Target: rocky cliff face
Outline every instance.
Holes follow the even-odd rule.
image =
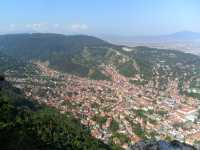
[[[197,149],[192,146],[184,143],[182,143],[178,141],[167,142],[165,141],[142,141],[138,143],[129,147],[129,150],[195,150]]]

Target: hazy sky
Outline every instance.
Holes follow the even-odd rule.
[[[200,32],[200,0],[2,0],[0,3],[0,33],[30,32],[52,32],[68,34],[71,33],[75,34],[110,35],[126,35],[130,36],[141,35],[152,35],[165,34],[185,30]]]

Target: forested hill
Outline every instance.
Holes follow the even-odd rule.
[[[1,35],[0,38],[0,47],[1,51],[9,56],[20,57],[24,59],[47,59],[50,54],[55,53],[63,53],[67,55],[68,55],[80,52],[85,47],[101,47],[110,46],[112,45],[102,40],[95,37],[84,35],[75,35],[67,36],[59,34],[46,34],[34,33],[32,34],[21,34]]]
[[[36,33],[34,34],[24,34],[2,35],[0,37],[0,53],[17,60],[22,60],[23,62],[42,61],[48,62],[49,66],[59,71],[77,75],[79,76],[88,77],[92,79],[109,80],[111,78],[102,71],[106,68],[104,66],[112,66],[121,74],[127,77],[135,77],[137,74],[146,83],[157,80],[158,75],[159,82],[163,85],[169,81],[167,80],[173,80],[176,78],[182,82],[191,79],[191,78],[200,74],[200,57],[198,56],[178,51],[159,49],[144,47],[130,47],[114,45],[95,37],[83,35],[72,35],[68,36],[59,34],[46,34]]]
[[[44,106],[39,105],[31,101],[24,98],[23,94],[20,90],[13,87],[9,83],[5,81],[1,75],[0,80],[0,145],[1,149],[8,150],[46,150],[83,150],[102,150],[121,149],[113,146],[109,146],[94,138],[90,136],[90,132],[88,128],[80,124],[79,120],[73,118],[71,114],[61,114],[56,110],[52,108],[48,108]]]
[[[48,61],[50,64],[50,66],[61,71],[67,72],[75,74],[82,76],[88,76],[89,70],[93,67],[95,68],[100,63],[104,62],[104,57],[107,51],[107,48],[114,47],[116,46],[95,37],[84,35],[73,35],[69,36],[57,34],[44,34],[36,33],[34,34],[23,34],[1,35],[0,38],[0,52],[8,56],[27,61],[37,60]]]

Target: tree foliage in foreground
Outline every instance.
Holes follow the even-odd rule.
[[[60,150],[58,149],[67,150],[100,150],[115,149],[90,136],[90,130],[87,127],[80,124],[79,120],[73,118],[71,114],[61,114],[56,110],[52,108],[48,108],[43,106],[33,108],[34,104],[32,105],[27,105],[21,98],[16,92],[10,89],[0,88],[0,145],[1,149],[18,150],[18,149],[23,150]]]

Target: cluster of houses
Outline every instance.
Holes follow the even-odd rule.
[[[177,84],[174,80],[169,86],[168,91],[169,97],[155,97],[155,94],[148,93],[148,95],[144,86],[137,86],[129,82],[130,79],[121,75],[111,66],[106,66],[105,73],[112,77],[112,81],[92,80],[85,78],[67,74],[60,73],[49,68],[41,63],[37,64],[41,72],[41,79],[39,76],[30,78],[19,79],[14,83],[24,90],[27,96],[31,97],[41,103],[58,108],[62,113],[67,112],[73,113],[75,117],[80,118],[82,123],[89,127],[93,136],[107,142],[111,138],[113,133],[110,129],[112,121],[114,120],[120,125],[116,132],[126,135],[132,143],[140,141],[141,137],[134,132],[134,124],[140,124],[142,129],[145,129],[146,133],[156,132],[156,138],[161,139],[169,136],[189,143],[190,144],[200,137],[200,125],[197,120],[198,113],[198,102],[193,99],[189,99],[191,104],[183,103],[182,98],[177,92]],[[95,115],[106,118],[106,121],[101,125],[93,119]],[[143,115],[135,113],[138,110],[142,110]],[[190,122],[190,129],[184,126]],[[35,84],[26,84],[26,81],[30,83],[30,79]],[[127,143],[124,142],[122,146],[126,147]],[[131,80],[138,80],[139,76],[135,78]],[[160,114],[161,111],[165,112],[164,115]],[[44,78],[45,76],[49,78]]]

